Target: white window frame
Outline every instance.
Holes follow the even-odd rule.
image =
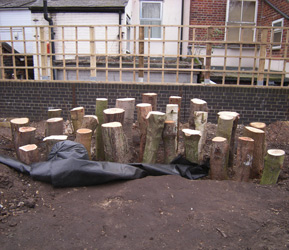
[[[144,1],[146,0],[140,0],[140,24],[142,20],[143,21],[160,21],[161,25],[162,24],[163,14],[163,2],[162,0],[160,1],[148,0]],[[160,18],[143,18],[142,15],[142,4],[145,3],[159,3],[160,5]],[[150,38],[150,40],[161,40],[162,38],[162,33],[161,31],[160,37],[156,38]],[[145,39],[148,39],[148,36],[145,36]]]
[[[236,25],[240,24],[254,24],[255,27],[257,22],[258,4],[258,0],[250,0],[250,1],[255,2],[255,9],[254,18],[254,22],[245,22],[239,21],[241,22],[236,22]],[[226,27],[228,28],[229,26],[227,25],[229,21],[229,17],[230,3],[231,0],[227,0],[226,13]],[[248,1],[249,0],[237,0],[242,2],[241,17],[243,16],[243,5],[244,1]],[[238,39],[240,42],[241,38],[241,28],[240,26],[239,33],[239,37]],[[256,29],[254,29],[253,36],[253,42],[255,42],[255,35]],[[225,37],[226,42],[227,40],[227,30],[226,28]]]
[[[272,48],[273,50],[277,50],[281,49],[281,46],[283,34],[283,29],[282,29],[284,26],[284,18],[279,18],[281,19],[274,20],[272,23],[272,27],[274,27],[274,24],[282,22],[281,23],[280,29],[279,26],[276,26],[276,28],[273,28],[272,31],[272,43],[274,40],[274,34],[277,33],[281,33],[281,37],[280,44],[278,45],[273,45]]]

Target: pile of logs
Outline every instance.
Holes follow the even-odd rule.
[[[108,108],[108,98],[96,98],[95,115],[85,115],[85,107],[77,107],[70,110],[70,120],[76,142],[83,144],[88,153],[88,158],[93,159],[124,163],[130,161],[133,142],[134,114],[136,110],[137,117],[136,126],[139,130],[140,140],[139,155],[138,162],[149,163],[155,163],[158,158],[158,150],[162,140],[164,151],[164,163],[169,164],[177,155],[180,150],[180,118],[182,97],[178,96],[170,96],[165,113],[157,111],[157,93],[143,93],[142,98],[142,103],[135,105],[135,98],[120,98],[116,100],[115,107]],[[283,150],[271,149],[266,152],[265,135],[266,124],[259,122],[253,122],[244,128],[243,135],[236,140],[236,132],[240,116],[237,112],[229,111],[222,111],[217,114],[218,120],[216,135],[211,141],[210,160],[210,178],[216,180],[225,180],[230,178],[229,172],[234,174],[233,179],[240,181],[247,181],[254,178],[261,178],[261,184],[271,184],[276,183],[283,164],[285,152]],[[190,111],[188,123],[189,127],[181,130],[183,138],[184,152],[185,157],[192,163],[204,164],[204,149],[207,139],[207,125],[209,109],[206,101],[195,98],[190,100]],[[11,121],[12,140],[19,160],[27,164],[39,161],[39,150],[35,142],[35,127],[29,127],[29,118],[16,118]],[[64,133],[64,124],[60,109],[49,109],[46,124],[44,141],[48,155],[54,144],[69,138]],[[95,138],[95,151],[92,152],[92,138]]]

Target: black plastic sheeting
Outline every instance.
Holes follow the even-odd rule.
[[[4,164],[22,173],[29,174],[33,179],[49,183],[56,187],[70,187],[96,185],[118,180],[130,180],[142,178],[147,176],[176,175],[189,179],[196,179],[204,177],[208,174],[209,169],[207,165],[199,165],[191,163],[184,158],[180,156],[167,165],[161,164],[148,164],[140,163],[124,164],[109,162],[102,162],[90,161],[86,150],[82,144],[67,140],[55,144],[50,153],[46,162],[41,162],[27,165],[11,158],[5,157],[0,155],[0,163]]]

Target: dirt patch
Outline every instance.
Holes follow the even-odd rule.
[[[0,165],[0,219],[1,249],[137,249],[284,249],[289,248],[289,230],[288,226],[289,216],[289,122],[276,122],[267,126],[266,133],[267,148],[274,148],[283,149],[286,153],[284,166],[277,185],[271,186],[260,186],[257,179],[247,183],[240,183],[232,181],[214,181],[206,179],[196,181],[192,181],[176,176],[147,177],[143,179],[117,182],[92,187],[70,188],[57,189],[47,184],[34,181],[28,176],[18,173],[4,165]],[[0,127],[0,155],[15,157],[10,134],[10,129]],[[209,157],[210,141],[215,135],[217,125],[209,123],[205,155]],[[36,137],[40,147],[44,147],[41,141],[44,135],[44,122],[31,124],[38,130]],[[242,135],[243,126],[238,126],[237,136]],[[134,142],[138,146],[138,135],[135,129]],[[162,149],[160,149],[158,160],[162,161]],[[137,158],[137,149],[132,155]],[[184,149],[180,146],[180,153]]]

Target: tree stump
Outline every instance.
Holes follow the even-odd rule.
[[[135,102],[135,98],[120,98],[116,100],[116,108],[120,108],[124,110],[125,110],[124,117],[123,129],[128,141],[129,145],[132,146],[133,131],[132,130],[134,120]]]
[[[124,117],[125,111],[124,109],[116,108],[108,108],[110,109],[106,109],[103,111],[104,115],[104,123],[116,122],[120,122],[123,126],[124,121]]]
[[[285,157],[285,151],[276,149],[269,149],[265,158],[264,170],[262,176],[260,184],[263,185],[270,185],[275,184],[277,183],[280,172],[283,167],[283,165]]]
[[[33,164],[31,163],[39,162],[40,158],[40,154],[37,145],[33,144],[29,144],[27,145],[26,145],[19,147],[19,160],[24,163],[28,165]]]
[[[46,125],[45,134],[46,137],[53,135],[62,135],[63,133],[63,118],[59,117],[55,117],[57,118],[51,118],[46,121]]]
[[[90,129],[84,128],[80,128],[82,129],[78,129],[76,133],[76,137],[75,141],[83,145],[86,149],[88,153],[89,159],[91,159],[91,146],[92,130]]]
[[[48,109],[48,119],[52,118],[61,117],[62,115],[62,109]]]
[[[85,115],[85,111],[83,107],[77,107],[72,109],[71,108],[70,113],[73,127],[74,135],[78,129],[81,128],[82,123],[84,115]]]
[[[12,141],[15,148],[16,149],[18,148],[16,144],[17,137],[19,134],[19,128],[22,127],[27,127],[29,123],[29,118],[15,118],[10,121],[11,133]]]
[[[15,148],[16,154],[18,159],[21,159],[19,158],[20,156],[19,151],[19,147],[30,144],[34,144],[35,142],[35,136],[36,128],[32,127],[20,127],[18,130],[17,134],[15,138]]]
[[[102,133],[104,145],[105,159],[106,161],[122,163],[126,163],[128,160],[128,147],[125,135],[124,134],[123,128],[121,123],[119,122],[109,122],[111,123],[106,123],[102,124]]]
[[[228,179],[226,162],[226,158],[228,154],[229,149],[229,145],[227,139],[223,137],[216,137],[212,139],[211,151],[210,156],[210,173],[211,179],[216,180],[224,180]]]
[[[146,143],[143,158],[143,162],[146,163],[155,163],[156,161],[159,146],[162,136],[162,132],[164,127],[165,117],[165,113],[160,112],[156,111],[152,111],[147,115],[147,119],[148,125],[147,130]]]
[[[201,132],[197,130],[187,129],[183,129],[182,131],[184,135],[184,145],[185,155],[186,159],[193,163],[199,164],[199,150],[198,148],[199,142],[201,138]]]
[[[254,141],[252,138],[246,137],[239,137],[238,140],[237,154],[235,166],[235,180],[238,181],[244,182],[248,182],[250,177],[250,170],[252,166],[253,157],[254,145]]]
[[[104,116],[103,112],[108,106],[108,99],[106,98],[96,98],[96,104],[95,115],[97,116],[99,124],[96,129],[96,148],[95,152],[96,156],[95,156],[97,160],[102,161],[105,159],[103,143],[102,134],[102,130],[101,126],[104,122]]]
[[[263,130],[264,132],[266,128],[266,124],[262,122],[251,122],[250,125],[252,127]]]
[[[166,121],[175,121],[173,122],[177,125],[175,127],[176,133],[177,136],[177,130],[179,122],[178,117],[178,112],[179,108],[177,104],[167,104],[166,107]],[[177,153],[178,143],[178,139],[176,135],[175,140],[175,147]]]
[[[155,93],[143,93],[142,96],[142,103],[148,103],[152,105],[152,111],[156,111],[157,109],[157,94]]]
[[[250,178],[259,178],[261,175],[262,171],[264,167],[265,147],[265,132],[262,130],[258,129],[248,126],[247,125],[244,129],[244,136],[252,138],[255,141],[254,146],[253,159],[252,166],[250,174]]]
[[[84,128],[92,130],[92,133],[93,135],[96,129],[98,124],[99,124],[98,117],[94,115],[85,115],[83,118],[83,119],[82,123],[81,128]]]
[[[208,109],[207,102],[201,99],[195,98],[193,99],[191,99],[190,104],[189,124],[189,128],[191,129],[195,129],[195,123],[194,119],[195,117],[194,115],[196,111],[202,111],[206,112],[210,111]]]
[[[238,123],[240,117],[239,113],[232,111],[222,111],[218,113],[218,116],[222,115],[226,115],[234,117],[233,118],[233,123],[232,130],[231,134],[230,141],[228,139],[228,142],[230,142],[229,147],[229,154],[228,165],[229,167],[233,167],[234,161],[235,146],[236,134]]]
[[[199,153],[199,163],[201,163],[203,162],[204,154],[204,147],[206,142],[207,134],[206,128],[207,126],[208,112],[200,111],[196,111],[194,114],[195,129],[201,132],[201,138],[200,138],[198,147]]]
[[[150,111],[151,113],[152,109],[152,105],[148,103],[141,103],[136,105],[137,111],[137,118],[140,134],[140,141],[139,158],[139,162],[142,162],[143,160],[143,155],[145,147],[146,142],[147,128],[147,120],[146,118]]]
[[[58,142],[67,140],[68,136],[66,135],[52,135],[54,136],[49,136],[44,138],[43,141],[45,142],[46,146],[46,159],[47,157],[51,151],[53,146]]]
[[[178,106],[178,116],[177,133],[177,146],[176,150],[178,151],[179,137],[179,130],[181,118],[181,107],[182,97],[178,96],[170,96],[169,99],[169,104],[177,104]]]
[[[164,126],[163,132],[162,136],[164,144],[164,163],[167,164],[168,164],[175,158],[176,154],[176,135],[177,137],[176,125],[174,121],[165,121]]]

